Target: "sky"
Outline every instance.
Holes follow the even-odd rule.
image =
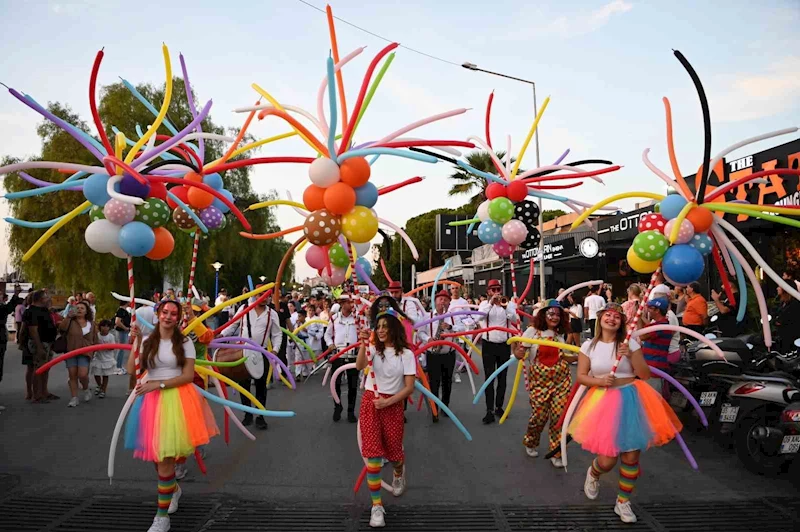
[[[642,150],[650,148],[650,159],[669,174],[662,96],[671,100],[677,157],[684,175],[698,170],[703,154],[702,114],[692,82],[671,51],[677,48],[689,59],[703,81],[711,109],[714,154],[732,143],[761,133],[800,124],[800,5],[796,0],[732,1],[724,2],[607,0],[555,1],[440,1],[370,2],[343,0],[331,4],[335,15],[382,38],[337,21],[337,34],[341,56],[362,45],[368,48],[344,69],[345,93],[351,110],[370,60],[391,40],[403,44],[358,129],[358,143],[379,138],[423,117],[462,107],[471,111],[413,132],[423,138],[464,140],[471,135],[483,136],[487,96],[493,91],[492,136],[495,149],[505,149],[506,135],[512,137],[512,153],[517,154],[534,118],[531,85],[461,68],[463,62],[535,82],[539,106],[548,95],[551,102],[539,125],[541,164],[550,164],[568,147],[569,159],[606,158],[625,167],[604,179],[605,186],[591,182],[569,191],[571,197],[588,202],[631,189],[663,192],[663,184],[642,165]],[[178,53],[184,53],[199,106],[213,98],[212,120],[227,127],[240,127],[245,117],[231,110],[254,103],[258,96],[250,85],[256,82],[284,102],[316,113],[316,96],[330,48],[325,15],[299,0],[269,0],[237,9],[238,3],[201,0],[119,2],[115,0],[53,1],[0,0],[4,37],[0,42],[0,81],[43,102],[60,100],[91,123],[87,93],[89,75],[97,49],[106,48],[98,83],[105,86],[123,77],[134,83],[164,83],[161,43],[169,45],[174,69],[179,72]],[[438,207],[458,207],[467,197],[447,197],[449,166],[382,157],[373,167],[371,181],[380,187],[418,175],[426,180],[383,197],[375,208],[380,216],[402,226],[407,219]],[[0,96],[0,155],[24,157],[38,153],[40,145],[35,129],[40,117],[4,92]],[[300,198],[309,181],[305,165],[257,165],[251,177],[255,190]],[[263,148],[257,156],[284,155],[311,156],[311,150],[300,140],[288,139]],[[251,125],[250,132],[260,139],[289,129],[275,117]],[[288,207],[277,207],[275,212],[282,229],[301,224],[302,218]],[[744,148],[742,156],[797,138],[791,135]],[[300,256],[296,266],[298,280],[315,273]],[[5,230],[0,243],[0,269],[9,258]],[[536,166],[532,147],[522,161],[525,169]],[[308,4],[324,9],[322,0],[310,0]],[[9,208],[2,199],[0,213],[6,217]],[[200,250],[201,261],[215,262]],[[545,209],[560,205],[545,201]],[[255,277],[273,272],[253,272]]]

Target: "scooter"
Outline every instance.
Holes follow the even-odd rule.
[[[721,407],[718,419],[722,426],[721,430],[732,434],[735,451],[747,469],[760,474],[774,474],[784,469],[800,450],[800,353],[799,349],[786,354],[778,354],[770,360],[770,366],[776,370],[760,375],[744,374],[737,377],[728,390],[727,398]],[[794,345],[800,349],[800,339]]]

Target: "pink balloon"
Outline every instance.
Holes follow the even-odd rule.
[[[512,256],[516,246],[509,243],[504,240],[501,240],[492,246],[495,252],[499,257],[506,258]]]
[[[512,219],[504,224],[502,227],[502,239],[513,246],[521,244],[526,238],[528,234],[528,230],[524,223],[517,219]]]
[[[681,223],[677,239],[674,244],[685,244],[691,241],[694,236],[694,226],[688,219],[684,219]],[[669,238],[670,236],[676,220],[675,218],[668,221],[664,227],[663,234]]]
[[[317,270],[325,268],[327,264],[326,259],[328,255],[327,249],[321,246],[312,245],[307,249],[305,257],[308,265]]]
[[[331,267],[331,275],[328,275],[327,271],[327,267],[325,267],[321,276],[321,279],[329,286],[337,286],[343,284],[345,280],[346,272],[345,268]]]
[[[136,213],[136,207],[132,204],[126,203],[115,199],[111,199],[104,205],[103,212],[106,219],[114,224],[122,226],[134,220]]]

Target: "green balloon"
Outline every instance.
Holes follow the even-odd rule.
[[[490,201],[488,209],[490,219],[495,222],[502,225],[511,220],[514,214],[514,204],[508,198],[502,197],[498,197]]]
[[[350,263],[349,257],[347,253],[341,244],[337,243],[331,245],[328,252],[329,258],[332,264],[333,265],[340,268],[346,268]]]
[[[669,241],[662,233],[656,230],[650,230],[638,234],[634,239],[632,246],[635,255],[644,261],[653,262],[663,258],[669,247]]]
[[[162,227],[166,226],[171,217],[171,213],[167,203],[160,199],[156,198],[149,198],[136,208],[136,214],[134,220],[141,222],[153,228]]]
[[[102,206],[97,205],[93,205],[90,209],[89,213],[90,219],[93,222],[101,219],[105,219],[104,211]]]

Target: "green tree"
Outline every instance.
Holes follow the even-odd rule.
[[[86,246],[83,234],[90,221],[88,215],[82,215],[61,229],[29,261],[21,262],[22,256],[41,235],[43,231],[12,225],[9,234],[9,244],[13,262],[30,282],[64,291],[93,291],[98,295],[99,315],[108,317],[117,304],[107,295],[111,291],[127,293],[126,262],[107,254],[96,254]],[[243,240],[238,234],[242,229],[240,222],[230,214],[225,230],[201,237],[195,284],[198,288],[210,293],[214,286],[214,269],[209,265],[217,260],[225,265],[220,274],[220,284],[234,293],[247,284],[246,276],[274,278],[279,262],[290,245],[283,239],[260,241]],[[156,289],[160,290],[164,277],[187,283],[193,239],[170,222],[167,228],[175,238],[175,250],[164,261],[152,261],[143,257],[134,259],[134,270],[138,295],[147,297]],[[154,117],[118,82],[103,88],[98,110],[109,135],[113,139],[113,125],[132,139],[136,138],[136,124],[145,129]],[[13,218],[34,221],[52,219],[73,209],[85,200],[81,192],[62,191],[9,202]],[[42,143],[41,153],[30,160],[61,161],[97,165],[92,155],[68,134],[49,121],[43,121],[36,129]],[[249,177],[250,167],[226,171],[223,176],[225,187],[233,193],[237,207],[242,208],[272,196],[257,195],[252,189]],[[182,78],[174,78],[173,94],[168,117],[179,131],[192,120]],[[273,232],[278,229],[274,216],[267,208],[247,213],[254,234]],[[89,125],[67,106],[57,102],[47,104],[50,112],[90,133]],[[165,89],[144,83],[136,88],[158,108],[163,100]],[[16,174],[8,174],[3,182],[8,192],[15,192],[32,187]],[[206,141],[205,163],[223,156],[224,147],[220,141]],[[42,180],[61,183],[66,176],[53,170],[30,170],[30,174]],[[221,134],[226,132],[207,118],[202,125],[204,131]],[[12,157],[4,157],[2,165],[21,161]],[[291,264],[284,277],[290,280],[294,271]],[[163,124],[157,133],[171,135]]]
[[[543,222],[547,222],[552,220],[560,216],[567,214],[565,211],[558,209],[554,210],[544,210],[542,213]]]
[[[455,182],[448,191],[448,196],[453,196],[471,194],[468,205],[472,207],[473,214],[477,208],[486,198],[484,192],[486,185],[486,180],[469,172],[458,166],[454,166],[455,172],[448,177]],[[475,151],[466,156],[466,163],[478,170],[491,174],[498,175],[497,169],[495,167],[489,152],[485,151]],[[505,152],[499,151],[495,153],[501,162],[505,156]]]

